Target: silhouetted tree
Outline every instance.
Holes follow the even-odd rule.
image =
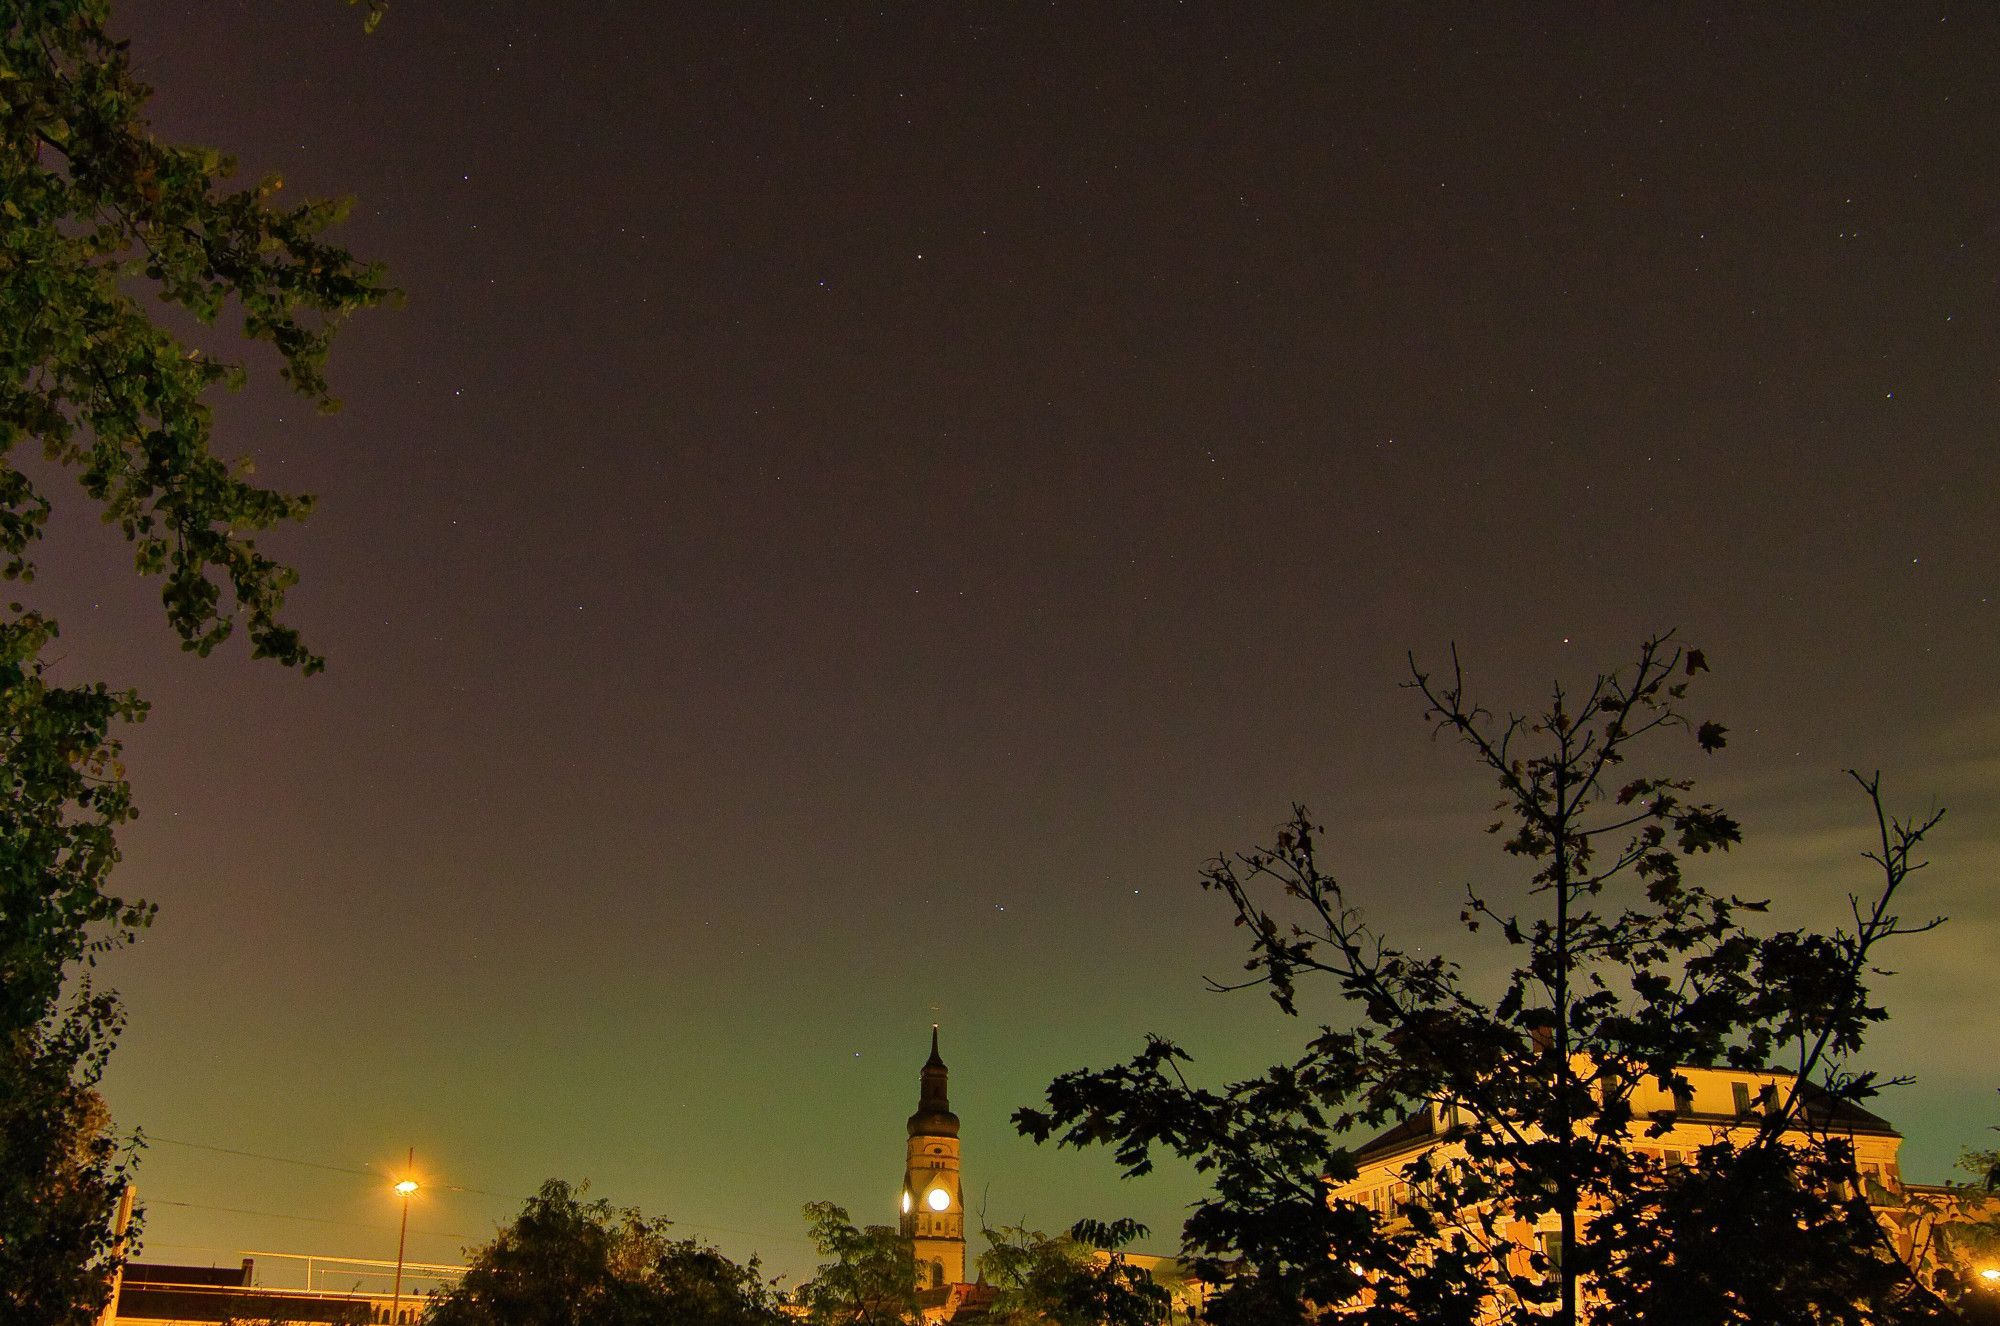
[[[855,1227],[847,1211],[833,1202],[813,1202],[804,1207],[808,1235],[819,1255],[831,1259],[819,1266],[813,1278],[798,1287],[795,1296],[815,1326],[897,1326],[915,1319],[918,1307],[915,1263],[910,1239],[888,1226]]]
[[[763,1277],[757,1259],[738,1265],[712,1246],[670,1236],[671,1221],[615,1207],[605,1200],[584,1201],[584,1190],[552,1178],[527,1202],[520,1216],[474,1255],[460,1284],[433,1299],[425,1319],[434,1326],[641,1326],[648,1323],[674,1323],[689,1326],[778,1326],[782,1319],[773,1285]]]
[[[1297,1323],[1338,1308],[1358,1323],[1552,1322],[1593,1323],[1934,1321],[1947,1311],[1898,1258],[1870,1207],[1837,1116],[1878,1089],[1875,1077],[1849,1068],[1867,1028],[1885,1016],[1867,989],[1877,946],[1912,930],[1892,910],[1936,816],[1912,825],[1890,819],[1874,779],[1859,780],[1876,813],[1878,891],[1853,901],[1852,928],[1758,934],[1745,921],[1765,904],[1714,893],[1688,877],[1684,864],[1737,843],[1739,826],[1676,773],[1632,771],[1639,749],[1678,734],[1706,754],[1723,748],[1726,730],[1683,712],[1689,685],[1706,660],[1667,637],[1645,643],[1634,666],[1573,691],[1558,686],[1539,716],[1499,718],[1470,699],[1456,661],[1445,679],[1412,667],[1411,687],[1437,731],[1460,740],[1502,792],[1493,832],[1521,877],[1468,889],[1463,925],[1515,953],[1513,970],[1484,998],[1446,958],[1396,949],[1367,923],[1349,890],[1319,865],[1322,829],[1299,807],[1272,846],[1214,860],[1203,877],[1250,936],[1249,979],[1294,1018],[1308,983],[1326,982],[1345,1018],[1319,1026],[1295,1060],[1220,1089],[1190,1083],[1183,1049],[1156,1037],[1127,1065],[1057,1078],[1044,1108],[1019,1111],[1016,1124],[1033,1139],[1111,1147],[1129,1175],[1149,1171],[1156,1147],[1190,1159],[1213,1183],[1182,1233],[1199,1275],[1223,1286],[1206,1311],[1215,1323]],[[1687,1091],[1687,1066],[1784,1069],[1792,1083],[1755,1118],[1678,1168],[1647,1157],[1633,1143],[1668,1126],[1634,1111],[1635,1090]],[[1328,1184],[1357,1174],[1345,1139],[1436,1106],[1456,1111],[1449,1147],[1428,1149],[1406,1168],[1410,1200],[1392,1217],[1358,1202],[1329,1200]],[[1511,1233],[1553,1223],[1549,1247],[1521,1249]]]
[[[1052,1237],[1018,1224],[983,1231],[991,1246],[978,1261],[980,1278],[998,1291],[991,1315],[1014,1326],[1160,1326],[1168,1317],[1169,1295],[1146,1270],[1127,1261],[1120,1250],[1146,1231],[1130,1220],[1107,1223],[1083,1222],[1065,1234]]]
[[[243,369],[181,339],[140,303],[148,295],[172,307],[180,325],[211,323],[230,309],[248,336],[275,351],[279,376],[314,404],[330,408],[324,359],[339,320],[387,295],[378,273],[319,237],[342,209],[327,201],[280,207],[276,178],[233,190],[225,155],[156,141],[144,120],[149,89],[134,77],[125,47],[110,34],[108,0],[37,0],[0,9],[0,430],[0,579],[26,583],[53,502],[43,484],[66,469],[132,547],[138,572],[160,576],[167,620],[186,648],[205,655],[244,623],[255,655],[312,672],[321,664],[279,615],[294,574],[259,551],[254,534],[307,513],[310,499],[259,487],[211,450],[210,391],[241,380]],[[118,828],[134,814],[114,732],[146,712],[137,696],[97,684],[53,685],[43,659],[57,623],[16,601],[0,615],[0,1319],[26,1326],[90,1321],[102,1303],[112,1254],[112,1221],[126,1158],[108,1128],[85,1129],[97,1106],[92,1093],[121,1020],[115,997],[78,974],[149,921],[152,909],[109,892]],[[40,462],[32,474],[17,462],[25,450]]]
[[[1957,1164],[1968,1180],[1906,1197],[1902,1214],[1910,1235],[1937,1268],[1935,1280],[1938,1289],[1969,1321],[1985,1326],[2000,1326],[2000,1255],[2000,1149],[1966,1150]]]
[[[2000,1148],[1969,1149],[1960,1157],[1959,1168],[1971,1178],[1971,1182],[1990,1194],[2000,1195]],[[2000,1127],[1989,1131],[2000,1132]]]

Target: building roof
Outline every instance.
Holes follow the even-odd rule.
[[[1353,1154],[1355,1164],[1366,1167],[1390,1156],[1428,1144],[1436,1135],[1432,1126],[1432,1114],[1426,1109],[1407,1117],[1366,1143]]]
[[[909,1136],[957,1137],[959,1129],[959,1119],[950,1109],[948,1098],[948,1070],[940,1055],[938,1026],[933,1024],[930,1056],[922,1068],[920,1076],[920,1098],[916,1112],[909,1117],[907,1128]]]
[[[1802,1094],[1805,1111],[1814,1125],[1845,1133],[1901,1137],[1895,1128],[1886,1120],[1858,1105],[1837,1099],[1813,1083],[1806,1083]],[[1435,1129],[1435,1114],[1429,1107],[1415,1112],[1366,1142],[1352,1154],[1356,1165],[1366,1167],[1403,1153],[1429,1147],[1441,1134]],[[1684,1111],[1670,1114],[1671,1120],[1697,1127],[1724,1128],[1742,1123],[1743,1115]],[[1786,1077],[1776,1073],[1758,1073],[1759,1077]],[[1691,1071],[1730,1072],[1722,1069],[1697,1069]]]
[[[151,1284],[166,1284],[178,1286],[245,1287],[251,1285],[254,1265],[252,1260],[246,1258],[238,1265],[224,1267],[134,1262],[128,1262],[122,1269],[122,1281],[128,1285]]]

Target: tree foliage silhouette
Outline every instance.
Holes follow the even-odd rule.
[[[1127,1260],[1121,1250],[1146,1232],[1144,1226],[1123,1219],[1115,1222],[1081,1222],[1066,1233],[1053,1237],[1019,1224],[984,1230],[990,1249],[979,1257],[979,1277],[997,1291],[990,1316],[1012,1326],[1157,1326],[1167,1320],[1170,1296],[1145,1269]]]
[[[810,1241],[825,1260],[818,1268],[814,1277],[797,1288],[796,1296],[814,1326],[897,1326],[915,1319],[918,1305],[915,1263],[910,1239],[888,1226],[856,1227],[844,1207],[820,1200],[804,1207]]]
[[[1883,1085],[1853,1064],[1867,1029],[1886,1015],[1868,990],[1881,944],[1936,923],[1905,924],[1894,910],[1936,816],[1905,824],[1886,813],[1877,778],[1856,778],[1875,814],[1874,891],[1850,898],[1852,924],[1829,933],[1751,928],[1767,905],[1706,889],[1688,867],[1739,842],[1740,827],[1679,772],[1633,770],[1672,737],[1709,756],[1726,746],[1726,729],[1685,711],[1705,656],[1668,636],[1646,641],[1632,666],[1572,691],[1558,685],[1538,715],[1499,717],[1470,699],[1456,653],[1445,677],[1412,666],[1409,685],[1437,733],[1460,742],[1501,791],[1491,833],[1518,867],[1512,880],[1469,888],[1460,920],[1469,934],[1501,944],[1512,970],[1483,993],[1447,958],[1397,948],[1369,924],[1350,890],[1320,864],[1323,829],[1300,807],[1269,846],[1212,861],[1203,878],[1249,936],[1248,980],[1294,1018],[1308,994],[1329,991],[1332,1008],[1293,1061],[1216,1089],[1191,1082],[1186,1051],[1159,1037],[1123,1066],[1065,1074],[1049,1086],[1046,1108],[1018,1111],[1016,1125],[1034,1140],[1110,1148],[1130,1176],[1148,1172],[1157,1149],[1190,1159],[1213,1185],[1186,1223],[1182,1241],[1201,1274],[1221,1286],[1207,1313],[1220,1324],[1306,1322],[1337,1308],[1357,1323],[1550,1322],[1897,1322],[1941,1319],[1948,1309],[1899,1259],[1869,1205],[1839,1118]],[[1683,1094],[1692,1066],[1784,1071],[1785,1090],[1682,1167],[1651,1159],[1640,1144],[1671,1124],[1634,1109],[1640,1087]],[[1328,1192],[1357,1173],[1347,1140],[1438,1106],[1451,1110],[1450,1146],[1425,1150],[1406,1168],[1410,1200],[1393,1216]],[[1549,1247],[1521,1248],[1518,1232],[1554,1225]]]
[[[285,207],[276,177],[236,189],[224,154],[157,141],[144,118],[150,90],[134,76],[126,47],[111,34],[108,0],[45,0],[8,6],[0,23],[0,578],[25,585],[38,571],[34,554],[54,505],[49,486],[66,471],[131,546],[138,573],[161,578],[164,615],[186,649],[206,655],[242,624],[255,654],[311,673],[322,664],[280,615],[294,573],[259,550],[256,534],[309,512],[310,498],[264,488],[212,451],[211,392],[243,380],[245,367],[190,343],[140,302],[153,296],[176,326],[208,327],[227,314],[274,356],[279,376],[314,405],[332,408],[324,364],[339,322],[389,295],[379,273],[321,237],[342,206],[318,200]],[[152,909],[109,891],[118,828],[135,814],[115,732],[146,713],[138,696],[94,683],[56,684],[45,656],[58,624],[18,601],[0,619],[0,995],[0,1317],[25,1324],[85,1322],[101,1307],[112,1250],[111,1220],[127,1162],[92,1094],[121,1020],[116,997],[79,975],[150,920]]]
[[[584,1197],[586,1190],[552,1178],[527,1202],[520,1216],[474,1254],[463,1280],[431,1303],[425,1320],[432,1326],[625,1326],[669,1322],[698,1326],[776,1326],[783,1320],[774,1290],[755,1259],[739,1265],[708,1244],[671,1237],[671,1221]]]

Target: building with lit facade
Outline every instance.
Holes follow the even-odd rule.
[[[1967,1260],[1963,1244],[1940,1234],[1982,1222],[2000,1228],[1994,1200],[1959,1189],[1904,1183],[1898,1158],[1902,1137],[1886,1120],[1850,1103],[1834,1101],[1808,1087],[1803,1104],[1815,1133],[1837,1136],[1851,1144],[1857,1174],[1899,1257],[1929,1283],[1942,1273],[2000,1283],[2000,1262],[1983,1256]],[[1789,1074],[1705,1068],[1684,1068],[1685,1089],[1667,1090],[1647,1081],[1634,1089],[1631,1101],[1634,1119],[1644,1121],[1623,1143],[1629,1151],[1664,1167],[1691,1163],[1699,1150],[1720,1140],[1746,1144],[1762,1126],[1768,1110],[1789,1093],[1795,1079]],[[1464,1153],[1455,1135],[1461,1119],[1456,1105],[1437,1101],[1367,1142],[1354,1155],[1358,1171],[1350,1181],[1328,1184],[1329,1200],[1358,1202],[1389,1222],[1403,1221],[1411,1196],[1410,1166],[1421,1156],[1431,1156],[1433,1165],[1448,1164]],[[1534,1226],[1521,1219],[1502,1229],[1509,1273],[1532,1275],[1533,1253],[1553,1260],[1559,1236],[1556,1215],[1547,1214]]]
[[[1631,1100],[1634,1119],[1655,1121],[1625,1143],[1628,1150],[1667,1166],[1678,1165],[1700,1148],[1722,1138],[1747,1141],[1761,1125],[1765,1104],[1789,1089],[1792,1079],[1782,1074],[1699,1068],[1681,1070],[1689,1089],[1677,1095],[1646,1082],[1634,1088]],[[1388,1219],[1399,1218],[1410,1197],[1405,1172],[1418,1157],[1443,1148],[1438,1160],[1452,1160],[1463,1150],[1450,1136],[1459,1123],[1458,1108],[1450,1103],[1434,1103],[1364,1144],[1354,1155],[1358,1172],[1352,1181],[1329,1185],[1331,1199],[1358,1202]],[[1894,1192],[1902,1187],[1897,1157],[1902,1138],[1886,1120],[1844,1102],[1814,1123],[1853,1141],[1858,1169],[1866,1178]],[[1515,1241],[1524,1248],[1555,1228],[1553,1215],[1547,1218],[1547,1228],[1514,1230]]]
[[[933,1290],[967,1282],[958,1118],[948,1107],[948,1070],[940,1055],[938,1028],[933,1025],[930,1057],[921,1070],[918,1108],[907,1120],[906,1164],[900,1198],[900,1232],[912,1242],[919,1289]]]
[[[388,1261],[334,1257],[289,1258],[307,1262],[305,1288],[282,1288],[256,1284],[256,1260],[246,1256],[238,1266],[214,1267],[131,1262],[121,1270],[101,1326],[221,1326],[225,1323],[270,1322],[324,1324],[328,1326],[417,1326],[426,1306],[423,1289],[451,1282],[464,1268],[423,1263],[405,1263],[411,1286],[397,1293],[381,1286],[359,1287],[362,1280],[388,1278]],[[334,1290],[315,1286],[324,1279],[347,1280],[350,1287]]]

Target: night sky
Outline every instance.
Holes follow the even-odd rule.
[[[1059,1071],[1124,1058],[1149,1030],[1184,1038],[1205,1074],[1253,1070],[1301,1039],[1257,994],[1205,994],[1239,959],[1225,913],[1194,884],[1204,858],[1261,841],[1300,798],[1329,825],[1329,861],[1395,937],[1492,962],[1452,925],[1465,883],[1516,877],[1482,829],[1493,794],[1398,689],[1406,651],[1464,650],[1478,694],[1503,707],[1627,659],[1647,632],[1677,626],[1715,665],[1696,708],[1732,728],[1731,748],[1692,770],[1744,822],[1747,844],[1707,880],[1776,899],[1782,924],[1838,919],[1871,825],[1840,770],[1881,767],[1899,809],[1951,808],[1908,909],[1954,920],[1896,952],[1871,1065],[1917,1076],[1880,1106],[1905,1132],[1908,1176],[1933,1182],[1999,1118],[2000,868],[2000,321],[2000,22],[1991,6],[1485,7],[396,3],[376,36],[343,4],[135,0],[120,6],[164,136],[225,146],[299,195],[354,194],[345,243],[388,264],[409,302],[354,323],[332,364],[344,412],[319,418],[268,381],[220,405],[218,447],[323,504],[269,545],[302,568],[292,616],[331,665],[313,680],[227,655],[183,657],[119,545],[72,500],[29,596],[65,624],[62,676],[138,685],[156,708],[127,746],[144,816],[128,835],[122,888],[162,904],[157,927],[108,969],[132,1016],[106,1088],[120,1122],[157,1136],[140,1172],[151,1260],[232,1262],[243,1250],[395,1255],[388,1173],[412,1144],[429,1189],[412,1211],[411,1257],[451,1261],[556,1174],[795,1274],[810,1268],[797,1208],[822,1197],[889,1221],[930,1022],[942,1022],[973,1208],[1053,1229],[1079,1216],[1139,1215],[1170,1248],[1190,1176],[1121,1185],[1107,1155],[1037,1151],[1005,1122]]]

